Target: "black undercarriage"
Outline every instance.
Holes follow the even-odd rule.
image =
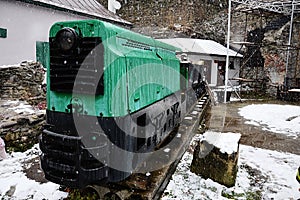
[[[40,147],[42,151],[41,159],[41,163],[46,179],[59,184],[75,188],[82,188],[91,184],[101,184],[109,182],[117,182],[126,179],[142,163],[145,158],[131,153],[144,153],[152,151],[161,144],[172,130],[177,127],[185,115],[200,96],[205,93],[205,87],[202,83],[184,91],[179,91],[135,113],[122,117],[111,118],[101,117],[96,117],[73,113],[64,113],[47,110],[47,124],[40,138]]]
[[[142,110],[127,116],[115,118],[96,117],[51,111],[47,110],[47,124],[41,136],[40,143],[40,147],[43,153],[41,157],[42,168],[44,169],[46,179],[59,184],[71,187],[81,188],[89,184],[100,184],[104,182],[116,182],[124,179],[130,175],[143,159],[130,154],[130,152],[135,152],[144,153],[154,150],[165,138],[180,122],[182,113],[180,97],[181,94],[178,92]],[[116,147],[125,151],[118,152]],[[117,170],[109,166],[118,166]]]

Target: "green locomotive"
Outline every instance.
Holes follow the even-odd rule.
[[[185,63],[181,64],[176,55],[177,48],[105,22],[97,20],[83,20],[85,21],[62,22],[56,23],[51,27],[49,39],[50,49],[50,65],[47,77],[47,123],[40,139],[40,147],[42,151],[41,164],[47,179],[56,183],[72,187],[83,187],[89,184],[96,184],[106,182],[114,182],[122,180],[129,176],[139,165],[144,159],[144,153],[153,151],[181,121],[188,109],[198,96],[203,93],[204,89],[200,82],[201,76],[190,64]]]

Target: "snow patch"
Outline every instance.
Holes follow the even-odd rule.
[[[238,147],[240,138],[241,138],[241,134],[237,133],[224,133],[208,131],[203,134],[203,138],[201,139],[202,141],[204,140],[218,148],[219,148],[222,153],[226,153],[230,155],[231,154],[238,151]]]
[[[50,182],[42,184],[28,178],[23,171],[23,166],[25,162],[34,158],[39,159],[38,155],[40,151],[37,144],[33,148],[23,153],[18,152],[10,154],[7,159],[0,161],[0,199],[32,199],[36,200],[45,199],[62,199],[67,197],[67,193],[59,191],[59,185]],[[12,193],[9,196],[8,193]]]
[[[193,115],[197,115],[199,113],[197,111],[193,111],[192,113]]]
[[[234,187],[228,188],[209,179],[206,180],[192,173],[189,168],[193,158],[192,153],[188,152],[185,153],[163,195],[162,200],[175,200],[179,199],[183,200],[200,199],[206,200],[210,199],[229,200],[221,194],[235,194],[236,196],[228,199],[237,199],[241,200],[252,199],[254,198],[246,195],[260,195],[258,199],[298,199],[300,195],[298,189],[299,185],[295,178],[297,169],[300,162],[300,156],[293,154],[261,149],[243,145],[240,145],[237,179]],[[258,176],[263,176],[267,180],[263,181],[260,181]],[[258,174],[253,174],[256,170]]]
[[[35,113],[35,112],[32,106],[28,104],[20,103],[20,104],[14,107],[8,109],[15,111],[13,112],[15,112],[19,114],[22,113],[27,113],[31,114]]]
[[[4,69],[12,67],[20,67],[20,64],[15,64],[13,65],[1,65],[0,68]]]
[[[264,130],[287,135],[287,136],[296,137],[300,135],[300,106],[287,105],[267,104],[251,104],[253,105],[246,106],[240,109],[239,114],[243,117],[249,121],[244,122],[256,126],[262,126]]]

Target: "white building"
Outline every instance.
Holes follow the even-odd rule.
[[[35,52],[40,53],[37,57],[43,56],[43,50],[47,50],[46,46],[44,46],[48,41],[49,29],[55,22],[62,21],[86,19],[98,19],[111,22],[118,25],[131,27],[131,23],[124,20],[106,9],[95,0],[0,0],[0,66],[21,63],[19,62],[30,60],[37,60]],[[42,60],[44,58],[37,58]]]
[[[211,40],[207,40],[186,38],[173,38],[171,39],[160,39],[160,41],[164,42],[182,49],[182,53],[187,54],[188,58],[193,64],[201,66],[201,71],[203,70],[204,75],[207,82],[212,86],[220,86],[224,85],[224,79],[226,64],[227,48],[220,44],[216,42]],[[232,84],[237,85],[237,81],[232,80],[239,77],[239,72],[241,60],[243,56],[237,52],[230,49],[228,53],[229,54],[230,62],[228,74],[229,80],[231,80]]]

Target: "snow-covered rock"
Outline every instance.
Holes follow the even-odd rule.
[[[7,157],[5,149],[5,144],[2,138],[0,136],[0,160],[6,159]]]
[[[209,178],[217,182],[227,186],[231,187],[235,185],[237,170],[239,142],[242,134],[230,133],[224,133],[212,132],[210,131],[203,134],[203,136],[196,147],[195,147],[192,164],[191,165],[191,171],[205,178]]]

